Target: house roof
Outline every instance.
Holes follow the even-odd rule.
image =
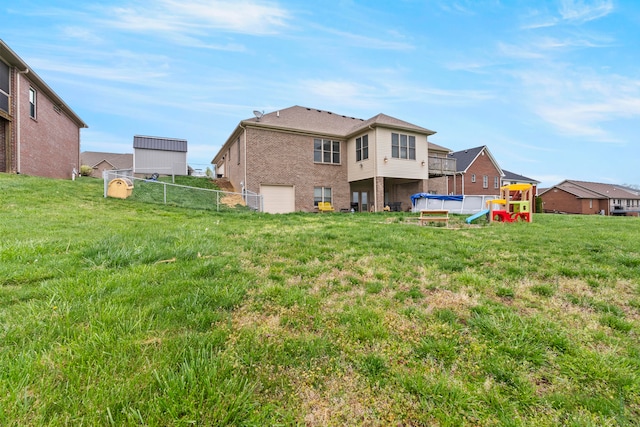
[[[514,181],[525,182],[536,184],[540,182],[531,178],[530,178],[502,169],[503,174],[503,179]]]
[[[468,169],[482,152],[485,152],[500,174],[503,175],[503,171],[498,164],[491,154],[487,146],[483,145],[478,147],[468,149],[455,152],[449,154],[449,157],[456,159],[456,167],[458,173],[466,173]]]
[[[555,188],[560,189],[579,198],[604,199],[640,199],[640,194],[622,186],[611,184],[572,180],[566,180],[540,193],[543,194]]]
[[[278,130],[326,136],[331,138],[346,139],[359,133],[370,127],[388,127],[423,134],[427,136],[435,134],[436,132],[387,115],[381,113],[371,118],[366,120],[322,110],[299,106],[293,106],[284,109],[264,114],[253,112],[257,116],[240,121],[240,124],[227,140],[216,156],[216,159],[226,146],[236,138],[241,128],[248,126],[261,127]],[[447,148],[429,143],[429,148],[439,151],[450,152]]]
[[[328,111],[299,106],[295,106],[265,114],[259,118],[255,117],[243,120],[242,125],[249,124],[260,127],[265,127],[332,136],[339,138],[345,138],[362,131],[370,126],[385,126],[405,129],[429,135],[434,134],[435,132],[381,113],[367,120],[338,114]]]
[[[38,74],[34,71],[0,38],[0,57],[11,66],[17,68],[19,72],[24,73],[28,79],[58,107],[68,115],[76,124],[79,128],[88,128],[88,125],[56,94],[54,90],[50,88]]]
[[[101,162],[106,162],[116,169],[129,169],[133,167],[133,154],[127,154],[85,151],[81,153],[81,164],[87,165],[93,167],[97,167]]]
[[[133,149],[147,149],[164,151],[187,152],[187,140],[182,139],[158,137],[134,135]]]

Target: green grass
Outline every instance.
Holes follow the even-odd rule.
[[[294,425],[589,426],[639,425],[640,412],[640,219],[623,217],[536,215],[533,223],[465,226],[461,216],[453,216],[451,227],[422,227],[404,223],[405,213],[268,215],[230,209],[224,212],[102,198],[102,181],[82,178],[73,182],[0,174],[0,426],[135,425],[164,426],[211,425]]]

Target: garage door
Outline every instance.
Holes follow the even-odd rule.
[[[263,204],[264,212],[271,213],[287,213],[295,211],[295,192],[293,186],[277,185],[261,185],[261,193],[263,197]]]

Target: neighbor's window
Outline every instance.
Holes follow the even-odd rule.
[[[359,161],[368,159],[368,135],[364,135],[361,137],[356,138],[356,161]]]
[[[497,189],[499,188],[499,177],[494,177],[494,188]]]
[[[327,202],[332,203],[332,192],[331,188],[327,187],[314,187],[314,206],[317,207],[319,202]]]
[[[335,141],[323,139],[314,139],[314,162],[319,163],[323,163],[340,164],[340,141]]]
[[[471,176],[471,182],[474,183],[476,182],[476,176],[477,175],[473,174]]]
[[[488,188],[488,176],[484,175],[486,176],[483,176],[483,188]]]
[[[36,93],[35,89],[31,88],[29,90],[29,95],[30,113],[30,117],[35,119],[36,117]]]
[[[392,157],[402,159],[409,159],[416,160],[416,149],[415,136],[400,134],[392,133]]]
[[[0,109],[8,113],[9,111],[9,101],[10,79],[10,70],[8,65],[1,61],[0,62]]]

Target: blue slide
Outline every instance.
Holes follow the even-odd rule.
[[[469,224],[473,221],[479,218],[484,215],[488,214],[490,212],[489,209],[485,209],[469,217],[465,220],[467,224]]]

